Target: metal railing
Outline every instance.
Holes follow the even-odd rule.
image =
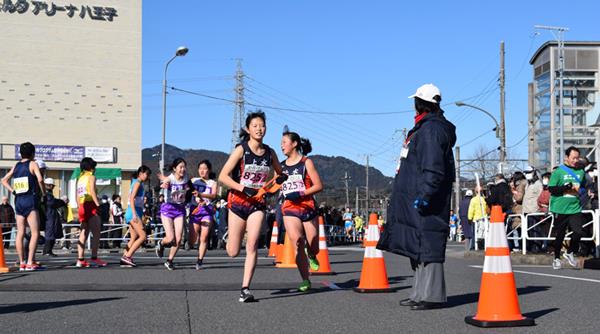
[[[517,241],[521,242],[522,254],[527,254],[527,241],[552,241],[556,239],[552,235],[554,227],[554,214],[538,212],[537,213],[521,214],[514,214],[508,215],[505,224],[505,229],[508,240]],[[591,219],[583,223],[582,229],[588,229],[591,225],[591,235],[586,236],[582,236],[581,241],[595,241],[596,247],[600,246],[600,213],[596,210],[583,210],[582,214],[590,215]],[[475,249],[478,250],[478,241],[487,239],[489,231],[489,223],[485,219],[481,219],[474,222],[474,227]],[[530,234],[540,234],[539,229],[550,223],[548,230],[547,235],[541,236],[530,236]],[[529,226],[529,217],[541,217],[540,221],[536,221],[533,225]],[[565,240],[569,240],[573,232],[569,231],[565,236]],[[513,228],[512,224],[516,218],[521,220]]]

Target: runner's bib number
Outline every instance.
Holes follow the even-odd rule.
[[[244,172],[241,176],[240,180],[240,184],[245,187],[257,189],[261,188],[266,182],[270,170],[270,166],[262,166],[254,164],[244,165]]]
[[[306,189],[305,184],[303,178],[301,174],[292,174],[294,175],[289,175],[287,180],[282,184],[281,188],[281,192],[285,195],[289,194],[289,193],[302,191],[303,193]]]
[[[183,184],[179,184],[175,185],[171,185],[171,201],[174,203],[179,204],[183,204],[185,201],[185,197],[187,190]]]
[[[81,182],[81,183],[77,185],[77,196],[80,198],[85,197],[87,194],[87,182]]]
[[[16,194],[20,194],[25,193],[29,190],[29,180],[27,176],[24,177],[14,178],[13,188]]]

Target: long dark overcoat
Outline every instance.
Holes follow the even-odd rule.
[[[418,262],[433,263],[443,263],[445,259],[445,251],[449,233],[449,215],[452,192],[452,186],[455,176],[455,167],[453,153],[453,147],[456,141],[455,126],[444,118],[443,112],[427,114],[408,134],[405,146],[409,151],[402,155],[400,168],[395,178],[388,213],[388,219],[378,244],[377,248],[406,256]],[[424,209],[414,209],[414,201],[418,198],[426,200],[430,204]]]
[[[461,200],[459,207],[459,216],[461,223],[463,234],[465,238],[473,238],[473,227],[472,223],[469,223],[468,216],[468,212],[472,196],[467,196]]]
[[[54,240],[62,238],[64,237],[61,219],[58,213],[58,209],[67,205],[63,200],[57,199],[49,192],[46,195],[46,208],[45,213],[46,221],[45,238],[49,240]]]

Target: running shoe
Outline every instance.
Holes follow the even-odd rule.
[[[222,239],[226,244],[228,240],[228,231],[226,231],[223,236]]]
[[[155,249],[156,256],[159,258],[163,258],[164,251],[164,247],[161,242],[162,241],[157,241]]]
[[[305,252],[307,256],[309,263],[310,269],[313,271],[318,271],[320,267],[320,264],[316,256],[311,256],[306,248],[305,247]]]
[[[47,269],[45,267],[40,265],[36,263],[29,265],[28,263],[26,266],[25,271],[36,271],[43,270]]]
[[[164,265],[169,271],[173,271],[174,270],[174,266],[172,262],[173,261],[166,261],[164,264]]]
[[[241,290],[241,293],[239,298],[239,302],[246,303],[253,302],[255,301],[254,296],[253,296],[248,288],[245,288]]]
[[[95,259],[91,259],[89,263],[90,263],[91,266],[96,267],[105,267],[107,266],[107,262],[97,258]]]
[[[198,259],[196,264],[195,267],[196,270],[200,270],[202,267],[203,261],[202,259]]]
[[[25,271],[26,269],[26,264],[24,263],[20,263],[19,266],[19,271]]]
[[[76,265],[77,268],[89,268],[91,265],[85,259],[83,260],[77,260]]]
[[[572,267],[577,267],[578,265],[577,261],[574,256],[573,253],[564,253],[563,256]]]
[[[310,280],[304,280],[300,285],[298,289],[301,292],[306,292],[311,288],[311,284]]]
[[[552,263],[552,268],[556,270],[561,269],[562,265],[560,259],[554,259]]]
[[[133,257],[130,257],[123,255],[121,259],[120,260],[120,264],[121,266],[125,266],[136,267],[136,265],[132,258]]]

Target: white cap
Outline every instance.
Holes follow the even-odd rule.
[[[473,191],[471,190],[467,190],[465,194],[467,196],[473,196]]]
[[[48,167],[47,166],[45,162],[41,159],[37,159],[35,160],[38,165],[40,169],[44,169]]]
[[[425,101],[431,102],[434,103],[440,103],[433,98],[437,95],[441,98],[441,93],[439,89],[439,88],[432,84],[425,84],[420,87],[417,90],[414,95],[409,96],[409,98],[413,98],[417,97]]]
[[[45,178],[44,180],[44,184],[49,185],[54,185],[54,179],[52,178]]]
[[[532,166],[528,166],[522,171],[525,173],[531,173],[535,171],[535,168]]]

